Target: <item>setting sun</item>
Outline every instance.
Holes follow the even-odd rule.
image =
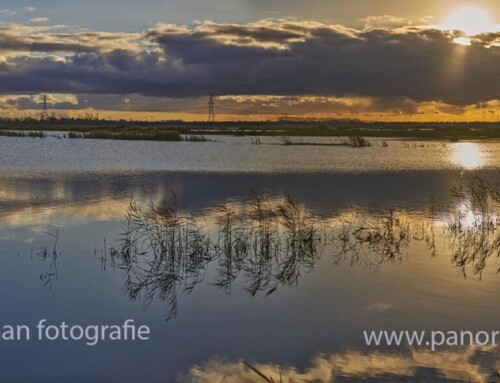
[[[459,30],[463,32],[468,36],[472,36],[483,33],[492,32],[496,29],[487,11],[474,7],[463,7],[451,13],[445,21],[445,27],[452,30]]]

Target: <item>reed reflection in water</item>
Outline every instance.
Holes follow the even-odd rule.
[[[456,209],[448,225],[449,238],[453,251],[452,260],[465,276],[468,264],[474,274],[481,275],[486,266],[487,260],[492,257],[498,258],[500,254],[500,190],[476,173],[468,182],[460,184],[452,189],[452,193],[456,201]]]
[[[217,206],[213,214],[213,234],[205,218],[177,210],[177,194],[173,190],[170,199],[157,206],[151,203],[144,211],[135,201],[131,202],[120,249],[112,251],[121,259],[126,276],[126,286],[132,301],[144,296],[149,302],[156,297],[168,303],[170,308],[168,318],[175,316],[177,309],[177,296],[179,291],[190,292],[204,277],[209,264],[215,264],[216,272],[215,285],[229,293],[233,282],[242,273],[247,281],[247,289],[253,295],[264,291],[268,296],[280,286],[297,283],[302,271],[312,269],[319,255],[322,239],[318,220],[288,195],[284,194],[279,200],[273,201],[267,196],[252,195],[247,205],[248,210],[239,212],[229,204]]]
[[[119,246],[110,250],[111,258],[120,260],[126,277],[126,288],[131,300],[142,299],[149,303],[156,299],[167,302],[168,307],[167,320],[177,315],[179,293],[190,293],[212,269],[216,270],[210,283],[230,294],[233,283],[240,277],[247,291],[253,296],[259,293],[270,295],[281,286],[298,284],[302,274],[311,271],[322,256],[329,255],[336,264],[345,263],[375,269],[386,263],[402,262],[409,256],[408,251],[411,242],[423,242],[431,258],[437,256],[437,240],[442,242],[441,248],[450,253],[452,263],[464,277],[470,272],[480,277],[490,258],[500,256],[500,201],[498,189],[478,173],[451,190],[455,208],[439,220],[431,204],[428,214],[415,214],[393,209],[371,212],[363,210],[352,210],[327,218],[315,216],[312,211],[286,193],[276,196],[252,193],[247,200],[239,203],[228,202],[217,206],[205,215],[195,215],[179,209],[177,205],[177,192],[172,188],[169,198],[160,204],[149,203],[145,208],[133,199],[130,204],[124,232]]]

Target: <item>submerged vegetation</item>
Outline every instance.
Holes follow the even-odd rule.
[[[342,137],[334,141],[326,142],[312,142],[304,141],[301,139],[297,140],[292,137],[288,136],[281,136],[279,137],[272,137],[275,139],[281,144],[287,146],[348,146],[353,148],[357,148],[368,147],[372,146],[371,142],[367,139],[363,137],[357,136]],[[261,144],[260,138],[252,138],[252,144],[257,145]]]
[[[409,219],[405,211],[389,210],[370,212],[356,209],[330,217],[318,217],[309,209],[285,193],[274,196],[252,193],[246,201],[224,203],[215,207],[204,215],[196,215],[178,208],[176,190],[172,190],[167,201],[142,207],[135,199],[130,202],[125,231],[119,246],[109,251],[125,272],[126,288],[132,300],[142,299],[148,302],[159,299],[168,303],[168,320],[176,315],[178,307],[178,295],[183,292],[190,292],[203,281],[209,268],[215,272],[211,283],[229,294],[237,278],[251,296],[259,294],[270,295],[281,286],[296,285],[303,274],[311,270],[324,254],[329,254],[335,263],[344,263],[376,269],[385,263],[401,262],[407,258],[409,245],[414,241],[423,242],[431,257],[437,257],[436,228],[443,230],[444,247],[452,250],[452,262],[465,277],[469,268],[474,275],[480,276],[489,258],[500,258],[500,190],[478,174],[451,191],[457,200],[456,208],[449,212],[449,218],[444,218],[445,226],[439,225],[433,206],[429,210],[430,216]]]
[[[57,230],[55,235],[47,232],[43,232],[52,237],[54,240],[52,251],[51,251],[46,247],[41,247],[36,254],[38,258],[44,262],[48,263],[48,268],[44,268],[42,273],[40,275],[40,279],[43,283],[44,288],[48,286],[52,290],[52,283],[54,279],[57,280],[59,276],[57,265],[57,261],[58,257],[57,248],[59,235],[59,231]]]
[[[387,262],[401,261],[406,254],[406,250],[411,240],[411,231],[410,224],[403,219],[393,210],[389,210],[368,216],[359,212],[355,212],[345,219],[341,221],[341,229],[333,234],[332,240],[335,245],[337,262],[344,260],[347,255],[350,265],[358,264],[372,268]]]
[[[212,141],[214,140],[210,139],[203,135],[189,134],[191,135],[184,136],[182,140],[184,141],[195,142],[205,142]]]
[[[475,174],[469,181],[464,182],[452,189],[452,193],[456,201],[457,208],[448,223],[448,230],[453,246],[452,260],[464,276],[469,265],[473,274],[481,275],[486,266],[487,260],[493,257],[500,258],[500,190],[479,174]]]
[[[347,137],[347,139],[342,141],[346,145],[356,148],[368,147],[372,146],[371,142],[367,139],[363,137],[359,136],[349,136],[351,137]]]
[[[217,272],[214,284],[226,292],[230,292],[232,284],[240,274],[248,281],[247,290],[253,295],[262,292],[268,295],[274,292],[279,286],[297,283],[302,271],[310,269],[316,263],[321,242],[320,230],[315,219],[298,203],[287,195],[283,195],[276,201],[272,201],[266,196],[252,195],[248,202],[248,211],[239,212],[230,203],[218,206],[213,211],[215,234],[210,232],[203,219],[177,209],[177,194],[172,192],[169,200],[157,205],[152,204],[144,211],[136,202],[131,200],[121,247],[114,255],[121,260],[126,274],[126,287],[132,301],[142,297],[151,302],[155,298],[168,302],[170,310],[168,318],[175,316],[177,309],[177,295],[179,290],[189,292],[203,280],[208,264],[215,263]]]
[[[26,131],[4,130],[0,130],[0,136],[13,137],[20,137],[41,138],[45,138],[46,134],[42,131]]]
[[[144,209],[135,200],[131,201],[126,221],[126,228],[118,248],[112,250],[114,259],[119,259],[125,272],[126,288],[131,300],[141,299],[151,303],[155,298],[168,303],[169,310],[167,320],[176,315],[178,306],[177,299],[181,292],[191,292],[197,284],[202,282],[210,265],[216,269],[215,278],[211,283],[230,294],[234,282],[240,276],[245,282],[245,289],[253,296],[261,292],[266,296],[273,293],[281,286],[297,284],[303,273],[310,271],[323,255],[326,247],[331,248],[336,263],[345,262],[375,268],[386,262],[397,262],[402,260],[411,239],[409,224],[394,211],[387,211],[365,218],[360,213],[357,218],[348,217],[338,218],[335,224],[315,216],[310,210],[285,193],[274,198],[254,193],[240,206],[230,202],[215,207],[207,218],[178,210],[177,193],[171,192],[170,198],[158,205],[151,203]]]
[[[463,277],[474,276],[481,278],[487,266],[500,258],[500,186],[492,182],[500,178],[485,178],[479,171],[465,175],[451,191],[453,201],[452,208],[437,214],[433,201],[424,214],[411,214],[403,210],[392,209],[371,211],[354,208],[319,217],[313,210],[286,193],[271,195],[252,192],[246,200],[228,201],[197,214],[179,208],[177,188],[168,188],[168,197],[160,203],[150,202],[144,205],[134,199],[130,200],[124,230],[118,242],[108,248],[105,240],[103,250],[94,252],[104,272],[108,265],[124,272],[125,288],[131,301],[139,300],[147,304],[159,300],[168,304],[167,320],[175,317],[178,311],[178,298],[183,293],[189,293],[206,279],[220,290],[230,294],[235,284],[252,296],[273,294],[280,288],[298,284],[302,276],[312,270],[323,257],[328,256],[329,262],[378,270],[383,264],[404,262],[410,255],[409,250],[412,243],[419,242],[431,258],[437,257],[443,249],[449,256],[452,264]],[[51,287],[54,280],[58,278],[57,261],[57,232],[52,250],[42,247],[35,255],[47,264],[40,276],[43,285]]]
[[[182,141],[182,137],[180,133],[176,131],[149,129],[112,129],[108,130],[95,130],[88,132],[68,132],[68,138],[73,139],[77,138],[90,139],[102,139],[125,140],[140,140],[163,141]]]

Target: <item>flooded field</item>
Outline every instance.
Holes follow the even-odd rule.
[[[387,330],[500,331],[498,306],[500,229],[500,142],[448,142],[373,140],[370,147],[283,145],[269,137],[257,146],[247,137],[219,137],[213,142],[138,142],[47,138],[41,139],[0,137],[0,301],[3,307],[2,324],[21,323],[35,327],[40,319],[84,325],[118,324],[130,319],[151,329],[151,339],[145,342],[102,342],[90,347],[79,341],[0,342],[3,376],[9,381],[59,382],[70,376],[72,381],[173,382],[377,382],[491,382],[499,368],[497,345],[443,346],[435,353],[427,347],[367,345],[362,331]],[[316,138],[317,143],[330,143],[330,138]]]

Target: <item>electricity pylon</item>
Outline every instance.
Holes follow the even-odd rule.
[[[45,93],[43,96],[43,101],[42,110],[40,116],[40,120],[42,121],[48,119],[48,113],[47,100],[47,96]]]
[[[215,111],[214,107],[215,103],[214,100],[215,96],[211,93],[209,94],[208,113],[208,121],[213,122],[215,122]]]

